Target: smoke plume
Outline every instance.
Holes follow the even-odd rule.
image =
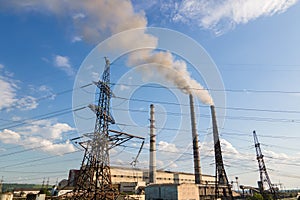
[[[42,1],[38,0],[14,0],[8,1],[0,0],[0,7],[6,6],[24,10],[31,10],[53,13],[61,17],[71,18],[74,24],[75,29],[82,35],[79,36],[86,41],[96,43],[111,35],[130,29],[137,28],[147,28],[147,20],[144,12],[135,12],[134,8],[130,1],[126,0],[46,0]],[[191,93],[198,97],[203,103],[212,105],[213,103],[212,99],[207,90],[206,90],[195,80],[191,76],[184,61],[175,59],[170,52],[157,52],[150,50],[143,50],[130,54],[128,61],[128,65],[135,66],[142,64],[146,64],[152,69],[156,71],[165,79],[186,93],[190,94]],[[137,42],[145,46],[157,46],[157,38],[142,31],[135,32],[136,33],[117,41],[113,48],[130,48],[133,44],[135,47]]]

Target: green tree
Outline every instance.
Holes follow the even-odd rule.
[[[51,193],[46,189],[48,188],[44,188],[40,189],[39,195],[40,194],[46,194],[46,196],[51,196]]]
[[[258,193],[254,193],[253,196],[249,197],[247,197],[247,200],[264,200],[263,196],[262,195]]]

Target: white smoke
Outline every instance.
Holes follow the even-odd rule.
[[[202,85],[192,78],[189,72],[188,72],[186,63],[182,60],[175,60],[170,52],[154,52],[150,50],[146,50],[137,52],[129,57],[129,62],[128,60],[129,65],[146,65],[150,67],[147,67],[158,71],[157,75],[164,77],[167,81],[173,84],[183,92],[188,94],[192,94],[200,99],[204,103],[209,105],[213,105],[213,101],[209,93]],[[146,70],[145,74],[149,73]]]
[[[0,0],[0,5],[12,6],[17,8],[24,7],[31,10],[38,10],[38,8],[59,15],[57,16],[65,17],[66,13],[73,20],[75,27],[80,33],[80,37],[89,42],[98,42],[108,36],[127,30],[135,28],[147,28],[147,20],[143,12],[135,12],[131,2],[127,0],[46,0],[42,1],[38,0],[26,0],[20,1],[16,0],[12,0],[7,3],[3,0]],[[186,63],[181,60],[175,60],[171,53],[167,52],[155,52],[151,50],[141,50],[130,55],[128,62],[129,65],[134,66],[142,64],[147,64],[151,70],[155,70],[167,80],[186,93],[192,93],[200,99],[203,103],[212,105],[213,103],[212,99],[207,90],[206,90],[195,80],[191,76],[187,69]],[[157,47],[157,38],[142,31],[139,31],[135,33],[115,42],[112,46],[114,48],[121,48],[125,47],[130,49],[131,46],[136,46],[136,43],[140,43],[146,47],[148,46]]]

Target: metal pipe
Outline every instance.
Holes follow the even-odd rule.
[[[156,183],[156,143],[155,126],[155,120],[154,113],[155,111],[154,106],[152,103],[150,106],[150,154],[149,171],[149,183]]]
[[[201,173],[200,158],[199,146],[198,141],[198,137],[197,130],[195,113],[194,108],[194,102],[192,94],[189,95],[190,102],[190,106],[191,122],[192,133],[193,145],[194,166],[195,182],[197,184],[201,184],[202,177]]]

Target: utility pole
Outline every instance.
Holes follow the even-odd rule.
[[[275,189],[272,184],[268,174],[267,171],[263,158],[264,156],[262,153],[258,139],[255,131],[253,131],[254,143],[255,145],[257,158],[260,175],[260,180],[258,183],[259,189],[264,198],[266,199],[266,191],[264,188],[265,183],[268,185],[270,192],[272,195],[274,200],[278,199],[276,190]]]
[[[48,177],[46,185],[46,189],[48,190],[49,184],[49,177]]]
[[[43,179],[42,186],[42,190],[44,188],[45,184],[45,176]]]
[[[3,175],[0,181],[0,194],[3,193]]]

